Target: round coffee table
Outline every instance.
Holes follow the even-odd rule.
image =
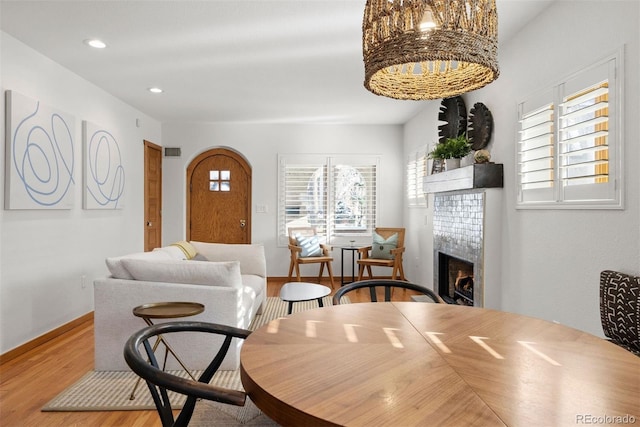
[[[133,309],[133,315],[142,318],[148,326],[154,325],[152,319],[162,319],[179,318],[193,316],[202,313],[206,307],[202,304],[193,302],[159,302],[155,303],[151,303],[138,306]],[[163,365],[162,369],[165,370],[168,354],[171,353],[180,365],[193,380],[198,381],[187,368],[166,340],[162,335],[158,335],[153,347],[154,353],[161,342],[165,347],[165,351]],[[130,400],[134,400],[136,390],[139,384],[140,379],[139,377],[130,396]]]
[[[326,286],[313,283],[301,282],[288,282],[283,285],[280,291],[280,298],[284,301],[288,302],[288,314],[292,314],[293,304],[295,302],[299,302],[308,301],[316,299],[318,301],[319,307],[323,307],[323,298],[331,293],[331,288]]]

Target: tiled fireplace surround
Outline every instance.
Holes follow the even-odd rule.
[[[440,258],[442,253],[474,264],[474,307],[500,308],[500,291],[501,203],[501,189],[490,188],[434,193],[433,222],[434,276],[434,289],[438,290],[440,274],[448,274],[439,272]]]

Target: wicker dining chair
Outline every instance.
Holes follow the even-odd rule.
[[[146,381],[162,423],[162,427],[186,427],[190,422],[197,400],[202,399],[214,401],[237,406],[244,406],[246,401],[246,393],[242,391],[227,389],[208,384],[220,366],[234,338],[243,339],[249,337],[250,331],[229,326],[203,322],[176,321],[156,324],[142,329],[131,336],[125,344],[124,353],[125,360],[134,373]],[[196,381],[189,378],[182,378],[161,369],[154,353],[150,339],[163,335],[181,332],[198,332],[219,335],[224,337],[224,341],[208,366]],[[175,418],[167,390],[173,391],[188,396],[177,418]],[[145,348],[146,356],[141,353],[141,346]]]
[[[612,342],[639,356],[640,354],[640,277],[633,275],[610,270],[600,272],[600,312],[602,328],[606,337]]]
[[[392,289],[397,288],[406,289],[418,292],[429,297],[435,303],[445,303],[445,301],[436,293],[430,289],[407,281],[383,279],[371,279],[369,280],[357,281],[346,285],[337,290],[333,297],[333,305],[339,305],[343,296],[350,292],[365,288],[369,289],[371,302],[378,302],[377,293],[377,288],[384,288],[384,301],[389,302],[391,299]]]

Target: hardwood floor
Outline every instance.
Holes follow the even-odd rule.
[[[62,412],[40,412],[41,407],[93,368],[94,354],[93,321],[88,321],[75,328],[7,362],[0,365],[0,427],[56,427],[95,426],[162,427],[155,411]],[[270,280],[267,287],[268,296],[278,296],[280,288],[286,280]],[[369,300],[366,291],[357,291],[349,294],[352,301],[359,302]],[[394,294],[394,300],[405,300],[410,298],[411,293],[401,291]]]

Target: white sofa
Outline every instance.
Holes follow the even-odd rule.
[[[266,302],[266,263],[263,245],[256,244],[228,244],[193,242],[180,242],[148,252],[108,258],[105,262],[112,276],[94,280],[95,371],[121,371],[129,369],[123,357],[124,344],[131,334],[146,326],[143,319],[133,316],[132,311],[134,307],[147,303],[177,301],[199,302],[205,306],[204,312],[191,317],[153,321],[184,320],[203,321],[247,328],[256,314],[261,312]],[[170,334],[168,341],[184,363],[191,370],[203,370],[208,364],[222,341],[209,334]],[[241,340],[236,340],[232,345],[220,369],[233,370],[238,368]],[[177,362],[169,355],[166,369],[181,369]]]

